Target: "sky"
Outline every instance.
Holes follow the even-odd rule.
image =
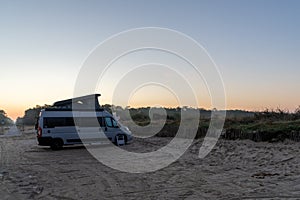
[[[74,87],[77,77],[84,62],[91,52],[102,42],[108,38],[120,32],[135,28],[148,27],[160,27],[175,30],[185,34],[192,38],[204,47],[217,66],[222,77],[226,93],[227,109],[262,110],[266,108],[280,108],[292,111],[300,105],[299,80],[300,68],[300,2],[296,0],[277,1],[267,0],[236,0],[218,1],[214,0],[206,1],[197,0],[193,1],[159,0],[146,1],[140,0],[116,1],[112,0],[102,1],[78,1],[74,0],[50,1],[32,1],[0,0],[0,84],[1,88],[0,103],[0,108],[6,111],[9,117],[15,119],[19,116],[23,116],[26,109],[38,105],[51,104],[56,101],[72,97],[74,93]],[[176,106],[176,100],[175,96],[168,91],[154,86],[147,86],[138,90],[129,101],[132,106],[142,106],[150,104],[159,104],[165,106]],[[95,91],[102,94],[100,103],[111,103],[109,91],[114,89],[107,80],[105,84],[106,91]],[[209,98],[203,97],[205,99],[199,107],[210,108]],[[124,59],[123,63],[132,64],[130,59]],[[112,72],[107,78],[116,79]],[[121,68],[122,62],[114,68]],[[147,59],[152,56],[145,53]]]

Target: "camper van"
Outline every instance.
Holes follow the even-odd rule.
[[[125,144],[132,140],[132,136],[129,129],[121,124],[107,111],[100,107],[98,100],[99,94],[95,94],[56,102],[50,107],[41,110],[37,123],[37,136],[38,144],[42,146],[49,146],[54,150],[61,149],[64,145],[85,144],[91,144],[106,141],[112,142],[116,144],[121,137]]]

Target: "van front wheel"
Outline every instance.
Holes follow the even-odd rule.
[[[63,143],[61,139],[55,139],[52,141],[51,148],[53,150],[58,150],[62,149]]]
[[[127,136],[122,134],[123,135],[117,135],[115,136],[115,140],[114,144],[117,146],[118,146],[117,137],[119,136],[123,136],[124,137],[124,141],[126,145],[127,143]]]

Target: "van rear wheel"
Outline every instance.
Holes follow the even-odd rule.
[[[62,149],[63,143],[61,139],[55,139],[52,141],[51,148],[53,150],[58,150]]]

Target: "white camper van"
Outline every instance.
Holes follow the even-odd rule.
[[[119,123],[117,121],[110,113],[101,108],[98,102],[98,98],[101,94],[95,94],[57,102],[54,103],[52,107],[41,110],[37,125],[37,134],[38,144],[44,146],[50,146],[53,150],[62,148],[62,146],[67,145],[92,143],[96,143],[102,141],[109,140],[114,143],[116,143],[120,137],[124,139],[125,144],[133,139],[130,130],[126,127]]]

